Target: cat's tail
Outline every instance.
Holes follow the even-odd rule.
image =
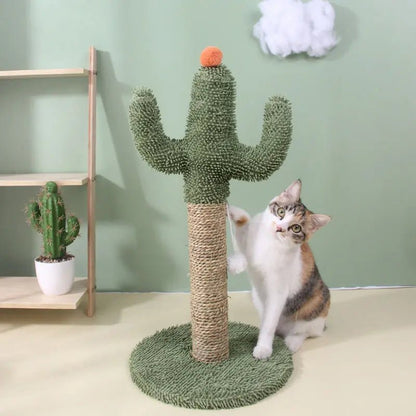
[[[243,210],[237,207],[227,205],[227,215],[229,222],[231,237],[234,253],[227,257],[227,265],[228,271],[232,274],[238,274],[246,270],[247,266],[247,260],[245,256],[240,249],[240,244],[244,243],[243,242],[241,233],[247,231],[242,229],[248,223],[250,218],[248,214]],[[233,226],[233,221],[237,227],[237,238],[236,238]]]

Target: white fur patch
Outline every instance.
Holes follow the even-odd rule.
[[[283,219],[279,219],[278,217],[272,217],[272,218],[271,222],[274,224],[275,228],[278,227],[282,228],[284,232],[287,232],[289,227],[293,221],[294,215],[292,212],[286,212],[286,213]]]
[[[242,253],[238,252],[234,253],[227,258],[227,263],[228,271],[232,274],[237,274],[241,273],[246,270],[247,266],[247,259]]]

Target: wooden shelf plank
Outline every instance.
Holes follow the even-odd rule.
[[[60,186],[80,186],[88,183],[88,173],[32,173],[30,174],[0,174],[0,187],[32,186],[43,186],[49,181],[54,181]]]
[[[58,296],[45,296],[40,290],[36,277],[0,277],[0,308],[17,309],[76,309],[80,303],[82,298],[86,292],[87,288],[87,278],[82,278],[76,279],[70,293]]]
[[[88,77],[89,73],[89,69],[79,68],[71,68],[67,69],[50,69],[28,70],[20,70],[0,71],[0,79],[11,79],[34,78],[46,78],[69,77]]]

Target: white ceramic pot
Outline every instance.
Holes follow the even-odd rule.
[[[71,289],[73,284],[75,272],[75,259],[73,256],[71,259],[55,263],[48,263],[35,260],[35,266],[37,279],[42,292],[46,295],[51,296],[62,295],[69,292]]]

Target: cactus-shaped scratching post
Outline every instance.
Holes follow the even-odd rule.
[[[51,259],[61,259],[65,257],[66,253],[66,247],[75,240],[79,233],[80,225],[78,219],[74,216],[70,216],[66,221],[66,216],[64,204],[62,198],[58,192],[58,188],[56,182],[47,182],[39,197],[39,201],[30,203],[27,208],[28,219],[35,230],[42,234],[43,238],[44,256]]]
[[[136,90],[130,107],[130,126],[138,151],[149,164],[160,172],[182,174],[184,178],[185,201],[188,205],[188,223],[191,293],[192,356],[197,360],[204,362],[216,362],[226,359],[229,355],[227,328],[228,324],[225,221],[226,199],[229,194],[229,181],[233,179],[255,181],[266,179],[281,166],[286,156],[291,137],[291,111],[289,102],[285,98],[273,97],[266,103],[262,136],[259,145],[252,147],[239,143],[236,132],[235,105],[235,81],[230,71],[221,63],[222,53],[216,48],[206,48],[201,55],[201,67],[194,77],[185,137],[181,140],[170,139],[164,133],[157,104],[152,92],[147,89]]]

